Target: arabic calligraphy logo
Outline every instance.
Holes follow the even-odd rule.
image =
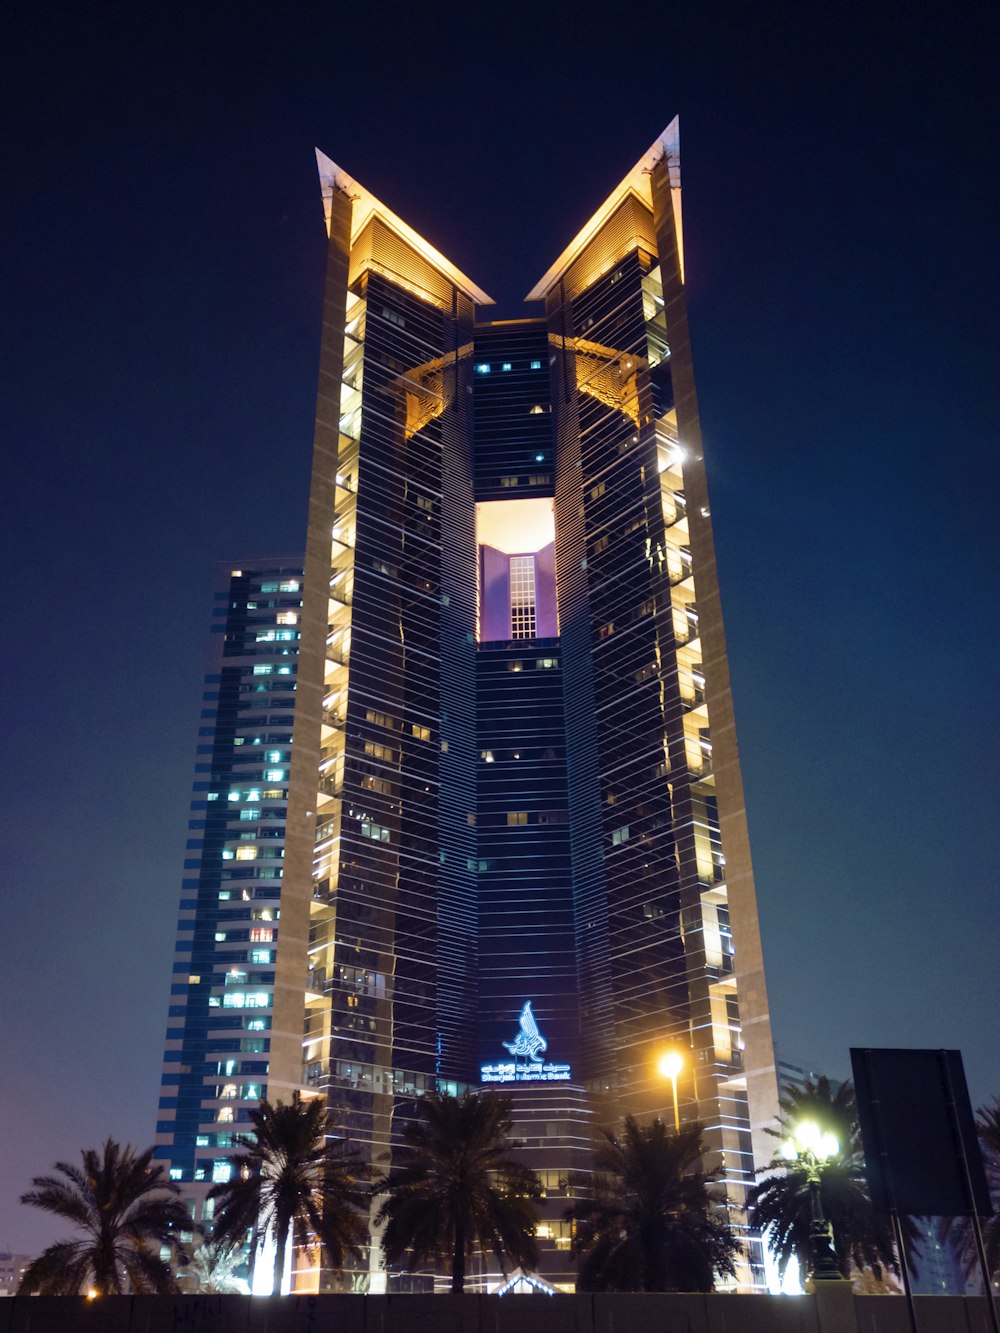
[[[541,1063],[541,1053],[547,1051],[547,1042],[540,1032],[533,1014],[530,1000],[524,1003],[519,1020],[519,1031],[513,1042],[503,1042],[502,1045],[515,1057],[521,1056],[532,1062]]]

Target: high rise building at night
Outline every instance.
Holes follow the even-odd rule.
[[[262,1096],[288,1098],[298,1082],[276,1086],[268,1068],[275,990],[275,952],[281,901],[284,842],[302,594],[302,556],[257,562],[228,570],[214,606],[209,670],[206,676],[180,908],[156,1138],[157,1157],[181,1185],[195,1221],[206,1221],[205,1197],[213,1182],[228,1179],[232,1138]]]
[[[587,1180],[593,1131],[627,1114],[700,1121],[734,1208],[771,1148],[761,1134],[776,1112],[775,1070],[684,298],[677,130],[673,122],[531,290],[528,319],[489,321],[487,294],[356,181],[319,154],[329,247],[280,905],[267,991],[265,1082],[272,1096],[301,1085],[325,1096],[335,1124],[377,1166],[385,1166],[420,1093],[499,1085],[512,1094],[526,1158],[544,1174],[543,1276],[559,1286],[573,1283],[565,1205]],[[246,796],[211,775],[225,812],[218,853],[238,852]],[[216,974],[205,998],[192,980],[183,1027],[227,985]],[[374,1245],[367,1282],[395,1289],[421,1281],[383,1272]],[[311,1290],[327,1281],[299,1254],[294,1285]],[[657,1067],[670,1047],[684,1056],[675,1085]],[[206,1164],[223,1145],[201,1119]]]

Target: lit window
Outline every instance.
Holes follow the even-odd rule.
[[[541,360],[532,360],[530,363],[530,369],[535,370],[541,369],[542,365]]]
[[[245,1021],[245,1026],[247,1030],[265,1030],[267,1026],[267,1021],[264,1019],[249,1019]]]
[[[516,639],[535,638],[536,628],[536,588],[534,555],[512,556],[510,562],[511,638]]]
[[[552,410],[550,404],[535,404],[530,408],[529,413],[531,415],[540,415],[549,413]]]
[[[232,569],[231,572],[231,577],[241,577],[243,572],[241,569]]]
[[[487,749],[482,751],[480,756],[482,761],[486,763],[494,763],[494,756],[492,751]]]
[[[475,368],[477,374],[489,374],[491,368],[489,363],[478,363]]]
[[[245,798],[247,802],[259,802],[261,799],[261,793],[260,789],[248,789],[245,794]]]
[[[234,859],[234,852],[230,849],[223,849],[222,854],[222,860],[230,860]]]
[[[513,812],[507,812],[506,820],[508,826],[520,826],[527,825],[528,819],[527,812],[521,811],[515,811]]]
[[[217,1119],[218,1123],[233,1123],[235,1119],[235,1113],[234,1108],[230,1106],[219,1108]]]
[[[298,615],[293,611],[281,611],[276,618],[276,623],[280,625],[297,625]]]
[[[504,476],[500,478],[501,486],[507,488],[513,488],[518,486],[519,482],[519,478],[516,476]]]
[[[209,1135],[197,1135],[195,1141],[196,1147],[205,1147],[209,1146]]]
[[[191,974],[188,978],[188,985],[195,985],[200,984],[201,980],[200,975],[195,974]]]
[[[279,788],[277,789],[265,789],[263,793],[263,799],[268,800],[280,800],[284,799],[284,790]]]
[[[412,726],[412,733],[415,738],[423,740],[429,740],[431,735],[430,728],[419,724],[414,723]]]
[[[240,821],[246,821],[257,820],[260,816],[260,812],[252,809],[245,808],[240,811]]]
[[[288,675],[292,674],[292,667],[288,666],[279,666],[277,674],[282,675]]]
[[[272,954],[270,950],[264,949],[255,949],[250,951],[250,962],[253,964],[263,965],[270,964],[272,960]]]
[[[257,633],[255,641],[259,643],[264,642],[272,642],[276,639],[275,630],[267,630]]]
[[[238,1089],[236,1083],[230,1083],[223,1086],[220,1095],[222,1099],[235,1099],[238,1095]]]
[[[544,658],[536,659],[536,668],[541,669],[555,668],[558,667],[558,658],[550,657]]]
[[[292,592],[299,591],[300,587],[300,583],[296,580],[290,580],[279,583],[279,590],[283,592]]]
[[[507,665],[507,671],[517,673],[523,671],[523,662],[518,660],[513,661],[509,661]]]
[[[609,537],[605,535],[596,540],[592,546],[592,554],[596,555],[604,551],[609,546]]]
[[[272,782],[278,782],[283,781],[285,774],[283,768],[274,768],[265,770],[264,775],[265,780]]]
[[[176,1181],[182,1180],[183,1176],[183,1172],[182,1168],[171,1167],[168,1174],[170,1179]]]
[[[266,752],[266,761],[269,763],[280,763],[283,758],[283,753],[279,750]]]
[[[232,1174],[232,1168],[231,1163],[227,1160],[218,1160],[213,1163],[212,1174],[212,1181],[215,1183],[226,1183],[230,1181]]]
[[[376,841],[387,843],[390,841],[390,830],[387,828],[378,824],[365,821],[361,825],[361,829],[362,835]]]
[[[512,363],[504,362],[502,365],[502,371],[508,372],[512,370]]]
[[[233,790],[228,793],[228,800],[232,802],[237,802],[240,798],[240,790]]]
[[[207,801],[216,801],[219,797],[219,792],[212,792],[207,794]]]
[[[253,675],[258,676],[266,676],[272,674],[273,670],[273,666],[269,664],[255,664],[253,668]]]
[[[630,834],[629,826],[623,826],[613,831],[612,836],[612,844],[617,846],[629,840]]]
[[[279,630],[273,637],[278,641],[286,642],[293,641],[296,636],[294,631],[288,630]]]
[[[252,943],[269,943],[273,941],[274,935],[273,929],[269,928],[255,927],[250,930],[249,938]]]
[[[257,855],[257,850],[255,846],[245,846],[237,849],[235,855],[235,860],[246,861],[256,860]]]

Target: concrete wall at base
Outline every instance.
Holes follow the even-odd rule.
[[[180,1297],[120,1297],[90,1302],[81,1298],[28,1297],[0,1299],[0,1333],[227,1333],[609,1333],[910,1333],[906,1304],[900,1296],[853,1296],[848,1288],[835,1284],[817,1296],[711,1295],[623,1295],[488,1296],[406,1295],[369,1296],[333,1295],[268,1298],[194,1296]],[[916,1297],[918,1333],[990,1333],[989,1317],[984,1297]]]

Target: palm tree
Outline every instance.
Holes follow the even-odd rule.
[[[708,1187],[720,1172],[702,1170],[701,1125],[691,1124],[672,1134],[658,1118],[646,1127],[628,1115],[620,1137],[607,1128],[594,1160],[594,1183],[592,1195],[573,1204],[564,1216],[575,1223],[573,1251],[580,1258],[579,1289],[591,1291],[711,1291],[716,1273],[734,1275],[734,1258],[741,1250],[721,1201]]]
[[[865,1175],[863,1148],[853,1085],[848,1080],[835,1085],[822,1075],[814,1082],[807,1080],[800,1085],[787,1083],[780,1101],[779,1129],[770,1131],[777,1138],[787,1138],[795,1124],[813,1120],[822,1131],[834,1134],[841,1148],[837,1154],[820,1165],[820,1199],[824,1216],[832,1224],[835,1254],[841,1273],[848,1278],[853,1269],[870,1268],[879,1281],[885,1269],[899,1273],[889,1218],[873,1211]],[[778,1154],[763,1170],[770,1172],[749,1191],[748,1202],[751,1224],[763,1231],[783,1273],[793,1255],[798,1258],[803,1274],[809,1268],[812,1209],[808,1171]],[[916,1230],[905,1223],[910,1240],[916,1240]]]
[[[101,1150],[82,1151],[83,1168],[57,1161],[54,1175],[33,1178],[33,1188],[21,1197],[22,1203],[49,1211],[73,1223],[82,1233],[81,1238],[53,1243],[25,1269],[18,1290],[22,1294],[71,1295],[90,1289],[100,1295],[121,1294],[129,1283],[134,1292],[168,1294],[178,1290],[171,1268],[159,1255],[165,1245],[180,1255],[180,1234],[196,1229],[182,1203],[175,1197],[179,1189],[165,1177],[162,1166],[151,1166],[153,1148],[137,1154],[130,1144],[124,1147],[109,1138]]]
[[[328,1262],[337,1269],[350,1257],[360,1257],[369,1236],[362,1212],[368,1195],[360,1180],[363,1173],[360,1161],[342,1140],[331,1143],[326,1110],[321,1098],[302,1099],[296,1091],[291,1103],[261,1101],[249,1114],[252,1133],[235,1135],[234,1144],[245,1151],[231,1157],[231,1180],[214,1185],[207,1196],[221,1201],[214,1218],[213,1241],[225,1248],[240,1247],[253,1232],[255,1248],[270,1238],[275,1244],[273,1291],[279,1291],[293,1225],[316,1238],[327,1253]]]
[[[988,1271],[993,1282],[1000,1278],[1000,1098],[993,1106],[979,1108],[976,1123],[989,1190],[998,1209],[990,1218],[983,1220],[982,1231]],[[967,1276],[971,1277],[979,1268],[978,1254],[971,1219],[967,1217],[942,1219],[940,1230],[941,1238],[954,1240]]]
[[[406,1125],[397,1165],[375,1186],[373,1194],[386,1196],[375,1219],[376,1228],[385,1224],[382,1245],[388,1263],[406,1262],[410,1272],[424,1265],[450,1266],[452,1293],[463,1293],[467,1261],[473,1253],[493,1252],[505,1273],[507,1260],[530,1269],[538,1263],[534,1234],[539,1216],[532,1203],[542,1194],[535,1172],[509,1155],[518,1145],[510,1138],[512,1115],[510,1098],[489,1090],[481,1094],[465,1093],[461,1098],[431,1092],[417,1102],[417,1117]]]
[[[238,1249],[223,1247],[215,1242],[201,1243],[191,1252],[188,1264],[179,1278],[179,1285],[185,1293],[221,1295],[228,1294],[249,1294],[250,1288],[245,1280],[235,1275],[235,1269],[241,1262],[243,1256]]]

